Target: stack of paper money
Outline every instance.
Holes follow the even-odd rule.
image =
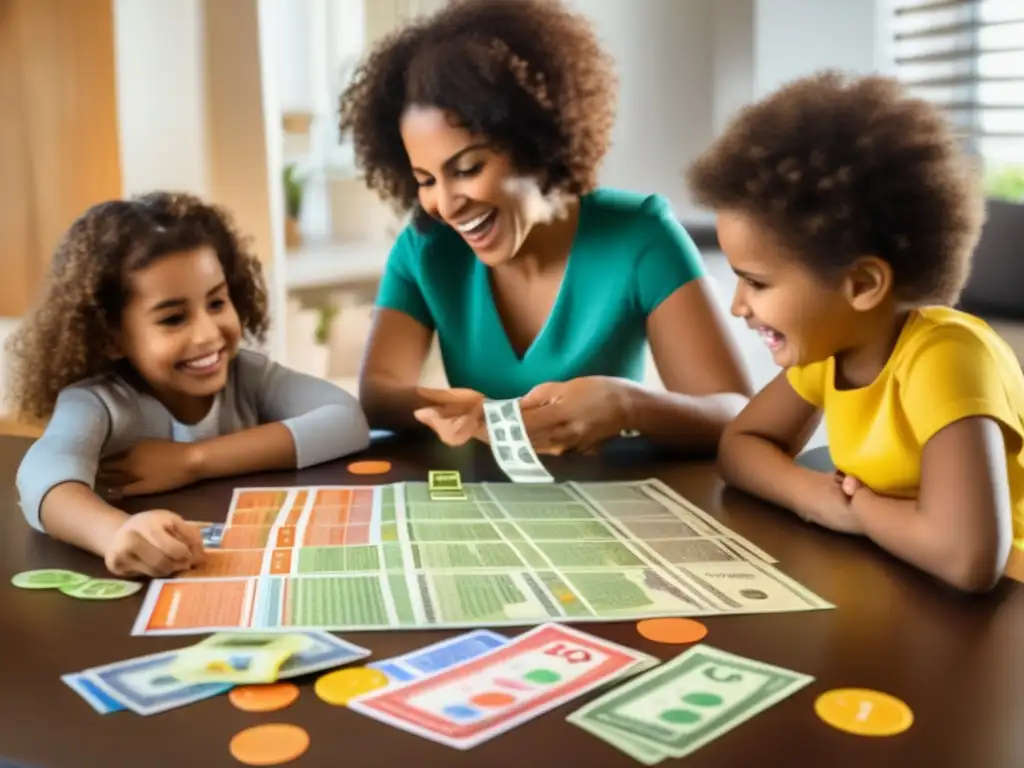
[[[596,699],[570,715],[567,720],[646,765],[654,765],[667,758],[682,758],[812,682],[813,677],[741,657],[701,644],[693,647],[676,658]]]
[[[542,464],[533,448],[522,421],[522,416],[517,399],[484,402],[485,420],[492,452],[499,466],[512,482],[521,483],[553,483],[553,477]]]
[[[144,716],[165,711],[224,693],[239,683],[269,682],[321,671],[368,657],[371,652],[320,630],[291,634],[225,634],[215,635],[192,647],[135,658],[62,676],[62,680],[100,714],[129,710]]]

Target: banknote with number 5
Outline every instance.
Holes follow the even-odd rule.
[[[634,745],[647,754],[660,752],[666,757],[682,758],[814,681],[811,676],[732,654],[702,644],[693,647],[676,658],[596,699],[570,715],[568,721],[622,749],[624,745]]]

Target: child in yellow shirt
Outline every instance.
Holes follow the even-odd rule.
[[[983,200],[973,168],[941,114],[927,102],[909,97],[893,80],[878,76],[850,79],[828,72],[796,81],[739,113],[724,133],[691,167],[688,180],[698,202],[716,210],[719,242],[739,280],[731,310],[761,335],[783,372],[758,393],[724,433],[719,446],[719,470],[728,483],[796,512],[800,517],[838,531],[865,535],[894,555],[963,591],[986,591],[1000,579],[1012,546],[1024,550],[1024,373],[1008,345],[983,321],[952,308],[964,283],[983,219]],[[794,460],[823,414],[836,473],[821,473],[799,466]]]

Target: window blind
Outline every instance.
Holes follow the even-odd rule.
[[[914,94],[932,101],[947,112],[964,137],[970,150],[983,157],[987,164],[1024,163],[1024,0],[892,0],[894,57],[897,75]]]

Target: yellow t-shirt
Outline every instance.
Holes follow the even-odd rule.
[[[1014,515],[1014,546],[1024,550],[1024,373],[1012,350],[985,322],[969,314],[945,307],[925,307],[912,312],[886,365],[873,383],[860,389],[840,390],[835,389],[834,358],[788,369],[787,379],[802,398],[823,410],[831,456],[838,469],[859,479],[878,493],[915,499],[920,485],[922,452],[927,441],[944,427],[964,417],[987,416],[1002,424],[1007,450],[1008,475]]]

